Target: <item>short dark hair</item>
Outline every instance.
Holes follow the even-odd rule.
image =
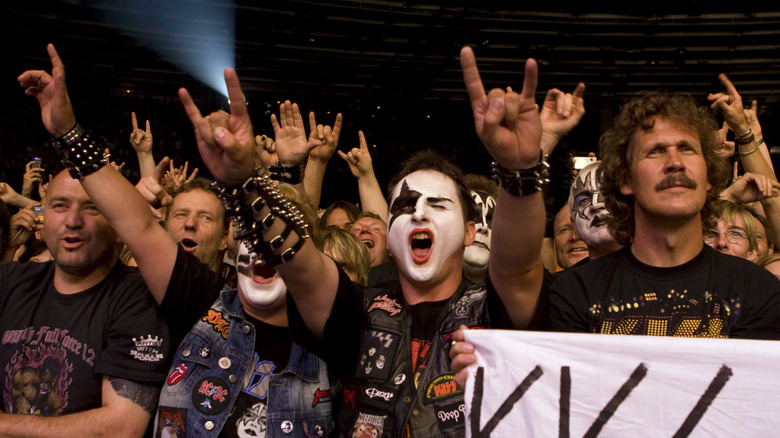
[[[707,167],[708,179],[712,186],[711,193],[719,193],[727,184],[730,173],[729,163],[715,154],[717,123],[709,108],[699,106],[690,94],[656,91],[640,93],[625,104],[613,122],[612,127],[603,134],[599,142],[599,149],[603,162],[599,189],[604,196],[607,209],[612,213],[607,219],[610,230],[620,244],[628,244],[633,237],[634,229],[633,197],[620,194],[620,185],[627,181],[630,169],[632,139],[638,131],[652,129],[655,115],[689,126],[697,131],[702,147],[702,151]],[[709,202],[707,202],[702,212],[702,219],[709,217]]]
[[[429,170],[435,171],[443,174],[451,178],[456,185],[462,208],[462,212],[464,216],[464,222],[473,221],[475,214],[476,207],[469,190],[464,183],[464,175],[461,169],[441,154],[432,150],[426,149],[415,153],[405,161],[401,169],[390,181],[387,192],[388,205],[392,192],[396,185],[408,175],[416,171]]]

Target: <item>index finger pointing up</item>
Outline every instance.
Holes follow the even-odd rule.
[[[485,90],[479,74],[474,53],[470,47],[464,46],[461,51],[460,58],[464,81],[471,101],[472,103],[486,98]]]

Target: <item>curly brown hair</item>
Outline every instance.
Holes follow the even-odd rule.
[[[606,206],[612,214],[607,220],[610,230],[618,242],[625,245],[633,239],[634,224],[633,198],[620,193],[620,185],[627,181],[630,170],[632,141],[637,131],[653,129],[654,117],[658,116],[690,126],[698,132],[707,169],[708,179],[712,186],[710,193],[716,194],[727,186],[730,175],[730,167],[728,161],[714,154],[717,143],[717,123],[709,108],[699,106],[690,94],[655,91],[640,93],[625,104],[613,122],[612,127],[603,134],[599,142],[599,154],[603,161],[599,182],[601,192],[605,198]],[[708,218],[710,196],[702,213],[702,218]]]

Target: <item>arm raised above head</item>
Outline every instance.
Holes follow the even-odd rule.
[[[534,101],[538,74],[536,61],[527,59],[522,90],[519,94],[509,87],[505,90],[494,89],[486,93],[480,77],[473,51],[468,46],[461,50],[461,62],[465,84],[468,91],[474,116],[476,132],[487,150],[496,162],[500,183],[499,194],[492,224],[491,253],[488,270],[490,279],[503,303],[515,328],[527,328],[533,320],[543,282],[544,270],[541,255],[545,221],[545,213],[541,191],[534,188],[541,186],[545,177],[545,169],[540,163],[540,147],[542,128],[538,108]]]

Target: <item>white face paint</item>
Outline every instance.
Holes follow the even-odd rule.
[[[259,310],[277,306],[285,303],[286,286],[274,268],[267,268],[255,267],[256,256],[248,250],[244,242],[240,242],[236,262],[238,291],[240,300],[245,307],[254,308]]]
[[[610,213],[607,209],[598,189],[597,170],[601,163],[593,163],[580,170],[570,190],[569,204],[571,211],[571,220],[579,238],[590,247],[597,247],[612,243],[614,239],[608,229],[605,219]]]
[[[479,191],[471,191],[470,193],[476,204],[476,217],[474,218],[476,225],[476,234],[474,242],[465,248],[464,255],[464,268],[468,271],[477,270],[481,275],[486,271],[490,255],[490,242],[492,230],[492,219],[496,204],[496,200],[485,192]]]
[[[411,173],[396,185],[391,196],[387,237],[389,250],[398,264],[400,273],[413,283],[424,284],[449,276],[454,269],[461,270],[465,235],[465,225],[457,187],[454,181],[445,175],[431,170],[424,170]]]

